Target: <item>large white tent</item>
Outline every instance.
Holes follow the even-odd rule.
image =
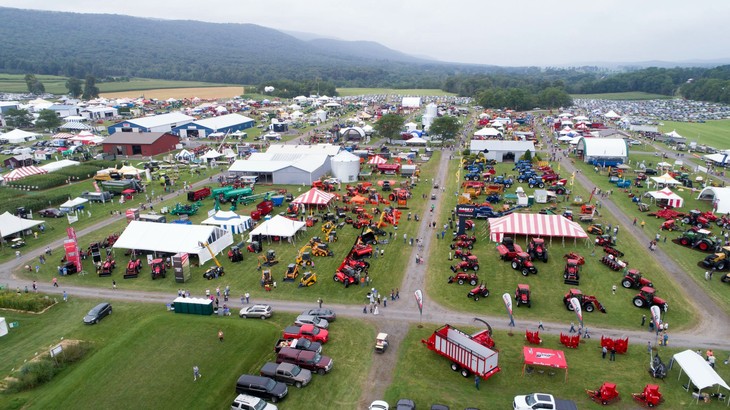
[[[6,319],[4,317],[0,317],[0,337],[4,336],[8,334],[8,327]]]
[[[20,218],[7,212],[0,215],[0,237],[4,238],[17,233],[27,230],[44,223],[43,221],[39,221]]]
[[[668,172],[663,175],[655,177],[651,177],[651,179],[657,183],[658,185],[669,186],[681,185],[681,183],[672,177]]]
[[[252,219],[248,216],[239,215],[232,211],[227,211],[219,210],[212,216],[201,222],[204,225],[213,225],[218,226],[235,234],[243,233],[246,230],[250,229],[252,224]]]
[[[484,137],[495,137],[500,135],[500,133],[497,129],[485,127],[481,129],[474,133],[475,136]]]
[[[215,226],[201,225],[165,224],[132,220],[113,246],[115,248],[171,253],[186,253],[197,256],[201,265],[213,258],[210,253],[202,244],[207,242],[213,254],[218,254],[233,243],[233,237],[231,232]]]
[[[2,134],[0,138],[7,140],[10,143],[20,143],[28,141],[32,141],[41,136],[41,134],[26,131],[19,129],[13,129],[12,131]]]
[[[296,233],[305,227],[305,223],[300,221],[293,220],[279,215],[277,215],[272,218],[265,221],[249,233],[249,241],[253,241],[253,238],[259,235],[266,236],[288,238],[290,242]]]
[[[716,386],[719,392],[720,386],[730,391],[730,387],[718,373],[713,369],[703,357],[694,351],[688,349],[674,355],[673,359],[682,369],[679,374],[678,379],[682,377],[682,370],[689,378],[689,384],[693,385],[699,389],[699,393],[704,389],[710,388]],[[697,400],[700,399],[698,394]]]
[[[410,139],[405,142],[406,145],[416,145],[420,144],[424,145],[427,144],[428,141],[420,137],[415,137]]]
[[[730,212],[730,187],[705,187],[700,193],[697,199],[702,200],[711,200],[716,213],[725,214]]]

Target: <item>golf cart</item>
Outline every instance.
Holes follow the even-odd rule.
[[[384,353],[387,349],[389,344],[388,339],[388,334],[386,333],[378,333],[378,334],[376,338],[376,342],[375,351],[378,353]]]
[[[25,246],[27,244],[26,243],[23,238],[15,238],[11,240],[11,246],[9,246],[13,249],[17,249]]]

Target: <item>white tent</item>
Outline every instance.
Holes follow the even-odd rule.
[[[17,233],[27,230],[44,223],[44,221],[38,221],[20,218],[7,212],[0,215],[0,237],[4,238]]]
[[[699,194],[697,199],[702,200],[711,200],[713,203],[713,207],[716,206],[715,213],[725,214],[730,212],[730,187],[706,187]]]
[[[604,113],[604,117],[611,119],[613,119],[620,118],[620,114],[619,116],[615,111],[612,110],[605,114]]]
[[[8,334],[8,326],[5,318],[4,317],[0,317],[0,337],[4,336]]]
[[[218,210],[214,216],[208,218],[201,223],[204,225],[214,225],[222,228],[235,234],[243,233],[246,230],[250,229],[252,222],[251,217],[239,215],[232,211],[228,211]]]
[[[178,160],[183,160],[187,161],[193,158],[194,158],[194,154],[192,152],[188,151],[185,149],[183,149],[175,155],[175,159]]]
[[[219,157],[223,155],[217,151],[218,150],[212,149],[208,151],[207,152],[199,158],[204,159],[214,159]]]
[[[305,227],[305,223],[300,221],[293,220],[279,215],[276,215],[271,219],[264,222],[251,231],[249,235],[249,241],[253,241],[253,238],[258,235],[269,236],[276,236],[286,238],[291,242],[293,237],[297,232]]]
[[[424,146],[427,142],[426,140],[420,137],[415,137],[410,139],[405,142],[406,145],[413,145],[424,144]]]
[[[201,265],[213,258],[210,253],[202,243],[207,243],[214,254],[218,254],[233,243],[233,237],[231,232],[218,227],[205,225],[163,224],[151,222],[131,221],[115,243],[113,248],[130,249],[169,253],[187,253],[198,256]]]
[[[78,198],[71,199],[65,202],[59,206],[59,209],[63,212],[70,212],[74,210],[76,208],[88,202],[88,200],[84,198],[76,197]]]
[[[662,134],[664,135],[673,138],[685,138],[679,134],[675,131],[677,130],[673,130],[673,131]]]
[[[716,386],[719,392],[720,386],[730,391],[730,387],[723,379],[708,363],[702,356],[689,349],[673,355],[673,360],[683,369],[679,372],[678,381],[682,374],[683,370],[689,378],[690,384],[698,388],[700,393],[704,389]],[[699,395],[696,399],[699,400]]]
[[[489,128],[485,127],[474,133],[475,136],[496,136],[500,135],[500,133],[497,129],[493,128]]]
[[[563,136],[558,138],[559,141],[564,141],[562,142],[569,141],[574,140],[572,139],[574,138],[566,135]]]
[[[6,140],[10,143],[20,143],[28,141],[32,141],[41,136],[41,134],[30,132],[25,131],[18,129],[13,129],[12,131],[2,134],[1,138]]]
[[[48,163],[39,167],[40,168],[45,170],[48,172],[53,172],[66,167],[72,166],[76,166],[80,165],[80,162],[66,159],[63,159],[55,162]]]
[[[668,172],[663,175],[655,177],[651,177],[651,179],[660,185],[669,186],[681,185],[681,183],[672,177]]]

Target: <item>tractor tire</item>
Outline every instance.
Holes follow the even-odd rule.
[[[471,282],[469,282],[471,286],[475,286],[477,285],[477,281],[473,279],[471,280],[469,281]]]
[[[475,272],[479,270],[479,265],[475,265],[474,264],[473,269]]]
[[[473,300],[476,301],[480,300],[479,299],[479,295],[477,294],[476,294],[473,296]]]
[[[594,311],[595,309],[593,303],[586,303],[583,307],[584,310],[589,313]]]
[[[690,222],[691,222],[689,218],[683,218],[682,221],[683,224],[690,224]]]
[[[567,303],[566,301],[566,308],[570,311],[574,311],[572,304],[568,301]]]
[[[545,187],[545,184],[543,183],[539,183],[538,186],[541,190],[542,189]]]
[[[464,280],[462,279],[458,279],[457,283],[460,285],[463,285],[464,284]]]
[[[721,271],[725,270],[726,266],[726,262],[724,261],[719,261],[716,266],[716,270],[720,270]]]
[[[547,263],[548,261],[548,255],[549,254],[545,253],[542,259],[544,263]]]
[[[517,270],[519,268],[519,264],[515,261],[512,261],[511,265],[514,270]]]
[[[529,269],[525,268],[524,267],[521,271],[522,275],[526,277],[527,275],[528,277],[530,273]]]
[[[489,292],[488,290],[484,290],[483,294],[482,295],[483,297],[487,297],[489,296]]]
[[[530,308],[531,308],[531,302],[527,302],[527,307]]]
[[[463,376],[461,377],[468,378],[470,376],[470,372],[466,369],[461,369],[460,374]]]
[[[338,277],[336,276],[338,275],[334,275],[333,278],[333,279],[335,282],[339,282],[340,281]]]
[[[455,372],[460,370],[460,366],[456,363],[455,362],[450,365],[452,371],[456,371]]]
[[[510,189],[512,185],[510,184],[505,184],[504,187],[505,185],[505,189]]]
[[[638,296],[636,296],[635,298],[634,296],[633,302],[634,306],[641,308],[645,307],[646,303],[646,301],[642,298]]]
[[[470,243],[467,247],[470,251],[471,250],[473,249],[473,244]]]
[[[632,281],[628,279],[624,279],[622,282],[622,286],[625,288],[629,289],[633,287],[633,283]]]
[[[703,241],[698,244],[698,248],[699,250],[704,252],[708,250],[709,248],[709,247],[708,243]]]
[[[536,186],[532,183],[531,182],[528,186],[530,187],[528,188],[533,188]]]

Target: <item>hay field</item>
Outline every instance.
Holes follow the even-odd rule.
[[[183,88],[153,89],[145,90],[127,91],[102,93],[101,96],[107,98],[136,98],[142,96],[146,98],[152,98],[160,100],[164,99],[173,98],[177,99],[197,97],[203,99],[212,99],[231,98],[235,96],[241,96],[244,92],[244,87],[240,86],[230,86],[226,87],[205,87]]]

